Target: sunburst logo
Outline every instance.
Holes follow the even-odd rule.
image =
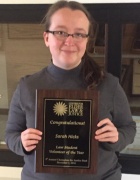
[[[67,113],[67,109],[68,109],[66,104],[62,102],[58,102],[54,104],[53,109],[54,113],[59,116],[63,116]]]

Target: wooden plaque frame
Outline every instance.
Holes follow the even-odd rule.
[[[97,128],[98,112],[98,93],[97,91],[89,90],[47,90],[43,89],[41,90],[36,90],[36,128],[41,131],[43,132],[42,140],[39,143],[36,148],[35,157],[35,172],[44,173],[63,173],[92,174],[96,173],[97,169],[98,144],[94,137],[95,136],[95,132]],[[88,132],[89,136],[89,152],[88,156],[90,159],[86,161],[88,165],[84,167],[82,154],[80,157],[82,157],[81,159],[73,159],[69,158],[67,159],[63,159],[62,165],[44,165],[44,162],[48,159],[55,162],[55,158],[52,159],[47,157],[47,158],[45,154],[46,152],[45,148],[49,146],[49,145],[46,146],[47,139],[51,139],[50,143],[55,142],[55,140],[56,136],[60,136],[55,134],[54,140],[51,136],[54,131],[51,131],[51,124],[48,131],[47,129],[43,127],[46,127],[45,123],[50,123],[50,119],[45,119],[50,115],[51,111],[47,112],[48,108],[48,107],[52,109],[53,112],[57,110],[57,107],[55,107],[51,108],[51,103],[52,105],[53,100],[58,100],[58,103],[53,103],[57,106],[62,105],[64,110],[62,110],[62,115],[60,110],[60,112],[55,112],[55,114],[59,117],[64,115],[65,113],[65,102],[69,104],[74,101],[82,102],[80,104],[84,104],[85,101],[89,102],[91,111],[90,112],[90,117],[91,121]],[[78,143],[77,149],[77,150],[71,149],[73,150],[67,149],[71,152],[73,151],[75,154],[79,153],[76,151],[78,150],[79,152],[79,147],[83,148],[85,146],[83,145],[81,146],[80,147]],[[83,107],[83,114],[90,111],[89,110],[89,109]],[[46,107],[46,100],[52,102],[47,104],[50,105]],[[74,161],[80,161],[81,166],[77,165],[76,162]],[[79,139],[82,137],[78,135],[74,135]],[[65,153],[64,147],[67,148],[64,146],[60,146],[62,147],[64,151],[63,152]],[[84,123],[88,123],[86,118]],[[73,109],[75,114],[77,110]],[[60,154],[57,154],[58,159],[59,158]],[[66,134],[63,138],[67,138]],[[55,144],[53,145],[58,147],[60,147]],[[71,163],[73,164],[75,163],[76,165],[71,165]],[[67,119],[66,118],[65,122],[67,123]],[[83,152],[84,155],[87,151]],[[63,125],[65,129],[65,127],[67,125]],[[53,150],[49,150],[48,152],[52,151]],[[75,156],[79,157],[80,156],[76,155]],[[69,111],[69,107],[67,110]],[[85,143],[86,145],[86,141],[84,141]],[[77,126],[80,128],[82,127]],[[73,143],[76,143],[76,139],[75,142]],[[88,145],[87,148],[88,150]],[[59,153],[61,152],[60,150]]]

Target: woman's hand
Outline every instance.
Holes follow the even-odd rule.
[[[21,139],[23,146],[27,152],[31,151],[36,148],[36,146],[41,139],[42,132],[36,129],[30,128],[28,129],[27,129],[21,133]]]
[[[111,121],[111,120],[107,118],[102,120],[97,124],[98,129],[99,128],[95,133],[95,139],[101,142],[108,142],[113,143],[117,142],[119,138],[119,134],[116,127],[114,125]]]

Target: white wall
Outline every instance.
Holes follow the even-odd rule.
[[[0,167],[0,180],[20,180],[20,176],[22,168],[7,167]],[[123,174],[122,176],[122,180],[134,180],[132,179],[136,180],[140,180],[140,176],[138,175],[133,175]]]
[[[0,4],[48,4],[56,2],[58,0],[5,0],[7,1],[3,0],[0,0]],[[140,0],[77,0],[78,2],[85,3],[137,3],[135,2],[139,3],[140,1]]]

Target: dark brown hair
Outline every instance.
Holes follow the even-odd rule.
[[[45,25],[45,30],[46,32],[49,28],[51,24],[51,18],[54,13],[58,10],[64,8],[69,8],[73,10],[79,10],[83,12],[86,16],[89,21],[89,36],[87,45],[85,54],[84,55],[82,59],[82,67],[83,75],[85,82],[87,86],[87,88],[95,88],[100,82],[103,78],[103,73],[100,68],[98,64],[93,60],[93,58],[88,55],[88,52],[90,48],[89,45],[91,46],[92,45],[91,41],[92,43],[91,38],[93,41],[94,33],[95,35],[94,31],[96,23],[94,19],[92,18],[90,14],[87,10],[82,4],[75,1],[59,0],[61,1],[58,1],[52,5],[51,5],[44,18],[43,21]]]
[[[51,24],[51,18],[54,13],[58,10],[64,8],[70,8],[72,10],[79,10],[83,12],[85,14],[89,21],[90,26],[91,25],[91,17],[89,13],[85,7],[81,4],[75,1],[59,0],[61,1],[58,1],[52,5],[51,6],[46,14],[46,15],[44,19],[45,23],[44,21],[45,25],[45,31],[48,30]],[[90,32],[90,27],[89,28],[89,34],[93,32]]]

